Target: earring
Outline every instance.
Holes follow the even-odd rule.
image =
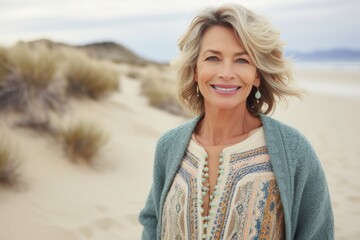
[[[259,104],[259,99],[261,98],[261,94],[258,87],[257,88],[257,92],[256,90],[255,96],[257,104]]]
[[[196,96],[199,97],[200,96],[199,93],[199,88],[197,84],[196,89],[196,94],[197,92]]]

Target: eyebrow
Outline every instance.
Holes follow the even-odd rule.
[[[215,54],[221,55],[221,52],[216,50],[210,49],[205,50],[203,53],[205,53],[209,52]],[[246,55],[247,55],[249,54],[245,51],[241,52],[239,52],[235,53],[235,56]]]

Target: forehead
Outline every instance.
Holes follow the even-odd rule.
[[[217,48],[213,50],[220,50],[223,48],[228,48],[236,50],[234,51],[244,50],[243,45],[242,43],[231,27],[219,26],[212,26],[205,30],[202,37],[200,44],[200,51],[205,51],[209,48]]]

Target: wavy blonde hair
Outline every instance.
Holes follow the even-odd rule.
[[[192,112],[196,114],[202,114],[205,110],[203,96],[198,97],[196,91],[197,83],[194,79],[196,68],[196,64],[200,49],[202,38],[206,30],[214,26],[224,26],[232,29],[242,45],[249,55],[255,65],[260,76],[260,85],[259,90],[262,95],[258,104],[254,96],[256,91],[255,86],[251,91],[246,104],[248,110],[252,115],[256,116],[261,112],[268,115],[275,107],[276,98],[282,100],[286,103],[285,95],[301,97],[302,95],[301,91],[293,89],[290,85],[293,81],[290,61],[285,58],[282,47],[283,43],[280,39],[280,33],[273,28],[267,18],[261,16],[238,4],[226,4],[216,8],[208,8],[199,13],[193,20],[185,33],[180,39],[178,44],[180,51],[179,57],[171,63],[177,73],[178,81],[178,96],[181,102]]]

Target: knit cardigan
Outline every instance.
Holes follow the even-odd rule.
[[[325,239],[334,239],[334,223],[332,209],[327,185],[324,173],[318,158],[310,144],[303,135],[293,128],[264,115],[260,115],[261,120],[264,128],[265,138],[271,162],[277,183],[280,192],[280,196],[283,207],[285,223],[285,240],[295,239],[300,240]],[[197,117],[162,135],[156,146],[153,179],[153,183],[148,197],[145,206],[140,213],[139,220],[144,227],[142,235],[142,240],[157,240],[161,238],[161,221],[164,202],[173,180],[180,166],[194,130],[201,117]]]

